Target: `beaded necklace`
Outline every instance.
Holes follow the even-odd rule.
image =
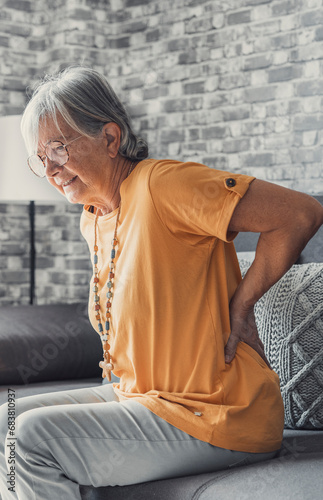
[[[104,333],[103,323],[100,310],[100,299],[98,294],[99,290],[99,280],[98,259],[97,231],[98,211],[95,218],[94,229],[94,255],[93,259],[94,275],[93,281],[94,303],[95,317],[98,322],[98,328],[101,339],[103,350],[103,360],[98,364],[102,369],[102,377],[107,378],[110,383],[111,379],[111,372],[114,368],[109,350],[110,350],[110,346],[109,342],[110,338],[111,314],[111,309],[113,297],[114,278],[115,276],[114,270],[115,266],[116,246],[118,242],[117,237],[117,228],[119,220],[121,208],[121,201],[120,199],[116,220],[113,238],[111,242],[111,250],[109,266],[109,271],[107,285],[107,291],[106,295],[107,299],[106,306],[105,331]],[[127,178],[130,174],[134,165],[132,161],[127,176]]]

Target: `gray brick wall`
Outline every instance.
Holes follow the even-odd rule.
[[[29,304],[29,286],[30,280],[29,267],[30,269],[29,256],[30,249],[29,242],[29,216],[27,203],[16,204],[0,203],[0,305],[8,305]]]
[[[244,172],[296,189],[314,194],[323,193],[322,155],[323,49],[323,0],[233,0],[227,1],[186,0],[171,3],[165,0],[118,0],[104,1],[64,0],[15,1],[3,3],[0,10],[0,115],[21,112],[26,101],[25,88],[43,74],[74,63],[83,63],[104,72],[132,114],[136,129],[149,140],[152,156],[199,161],[218,168]],[[222,137],[210,133],[214,130],[226,129]]]
[[[92,272],[92,268],[87,244],[80,235],[79,224],[81,209],[80,205],[70,205],[63,202],[49,205],[36,204],[35,213],[36,284],[35,295],[37,304],[60,303],[71,303],[88,299],[89,283]]]
[[[149,140],[151,156],[198,161],[215,168],[245,173],[311,194],[323,194],[322,148],[323,141],[323,0],[184,0],[177,2],[162,0],[72,0],[14,0],[0,4],[0,115],[21,113],[26,101],[26,89],[43,74],[77,63],[89,65],[105,74],[125,104],[133,118],[136,130]],[[42,302],[76,300],[84,294],[88,270],[83,255],[81,238],[74,226],[77,209],[53,206],[52,211],[39,205],[36,215],[40,233],[38,242],[37,301]],[[19,225],[16,238],[8,228],[0,231],[0,303],[27,301],[26,262]],[[17,288],[12,285],[20,272],[21,293],[17,299]],[[10,206],[2,206],[3,213],[10,219]],[[64,226],[65,218],[73,220],[73,225]]]
[[[35,204],[35,239],[36,261],[35,284],[35,303],[39,304],[60,303],[70,303],[87,300],[92,269],[87,244],[80,235],[79,226],[81,207],[77,205],[70,205],[63,202],[50,205],[46,204]],[[30,227],[28,203],[7,203],[0,205],[0,305],[10,305],[29,304],[30,298]]]

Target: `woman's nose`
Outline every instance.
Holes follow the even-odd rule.
[[[56,162],[51,160],[46,156],[44,160],[43,160],[45,168],[45,173],[46,177],[53,177],[62,170],[62,166],[59,166]]]

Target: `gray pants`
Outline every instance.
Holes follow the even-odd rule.
[[[172,426],[135,401],[118,402],[111,384],[96,387],[44,394],[17,399],[16,406],[16,442],[8,434],[6,445],[5,440],[8,429],[8,416],[7,405],[0,406],[0,481],[2,500],[66,500],[81,499],[79,484],[96,486],[125,485],[154,480],[214,471],[237,465],[255,462],[273,457],[277,453],[246,453],[223,449],[198,440]],[[7,474],[13,447],[15,456],[15,493],[9,490],[10,485]]]

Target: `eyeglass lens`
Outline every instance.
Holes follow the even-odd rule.
[[[64,164],[68,161],[68,153],[65,147],[62,143],[58,142],[54,142],[47,145],[45,149],[45,154],[42,160],[39,155],[34,155],[29,158],[29,165],[31,169],[37,176],[41,177],[45,177],[45,172],[46,164],[45,166],[46,157],[51,161],[60,166]]]

